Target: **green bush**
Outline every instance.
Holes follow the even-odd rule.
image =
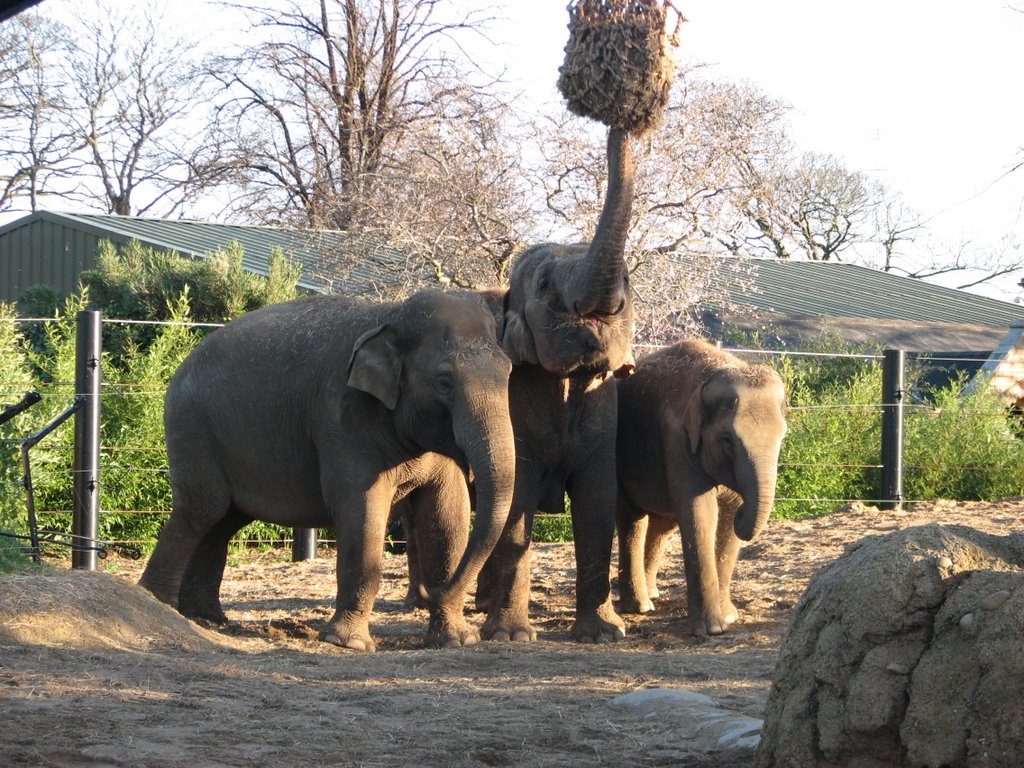
[[[294,292],[293,272],[279,271],[269,279],[238,276],[241,254],[229,255],[217,270],[193,272],[196,262],[183,265],[167,257],[130,250],[125,254],[108,251],[86,288],[66,301],[54,320],[32,329],[12,322],[14,307],[0,304],[0,354],[0,403],[14,403],[31,388],[42,392],[44,401],[0,427],[0,530],[28,532],[17,439],[36,432],[74,402],[75,316],[80,309],[103,305],[106,314],[119,305],[128,313],[179,322],[197,319],[195,304],[202,303],[207,321],[253,307],[253,301],[289,298]],[[780,463],[776,516],[794,518],[834,511],[848,499],[876,500],[880,491],[881,367],[877,360],[849,354],[843,357],[781,356],[770,358],[785,380],[790,408]],[[171,508],[162,419],[163,394],[171,375],[207,330],[177,325],[151,326],[107,338],[114,326],[105,325],[100,507],[100,535],[103,539],[141,542],[151,547],[167,517],[163,514],[138,514]],[[962,381],[925,393],[927,404],[909,403],[905,410],[905,497],[910,500],[943,498],[988,500],[1024,494],[1024,441],[1012,431],[1004,407],[985,385],[965,392]],[[71,530],[73,419],[32,450],[32,468],[37,510],[57,510],[39,516],[45,528]],[[572,538],[571,517],[566,513],[534,517],[535,541],[566,541]],[[239,539],[278,540],[289,538],[290,530],[256,522],[240,533]],[[845,344],[843,353],[858,352]]]
[[[123,320],[171,321],[178,310],[180,297],[187,296],[190,318],[197,323],[222,323],[259,307],[296,298],[301,268],[289,262],[277,251],[271,256],[267,277],[247,272],[243,266],[243,250],[236,244],[201,260],[181,257],[175,254],[143,246],[136,241],[120,246],[101,241],[95,269],[83,271],[80,278],[83,289],[90,298],[90,308],[100,310],[105,317]],[[135,347],[147,348],[159,334],[159,327],[151,325],[113,325],[104,328],[104,348],[113,363],[121,363],[123,355]]]
[[[881,366],[876,360],[861,360],[859,370],[821,376],[820,364],[803,365],[786,357],[777,365],[786,383],[790,408],[787,418],[789,430],[782,446],[775,516],[794,518],[831,512],[848,500],[879,500],[881,481]],[[909,501],[945,498],[964,500],[990,500],[1024,494],[1024,441],[1015,434],[1008,412],[996,393],[981,382],[966,392],[963,379],[926,392],[925,402],[904,402],[904,499]],[[905,389],[915,391],[916,364],[908,365]]]
[[[51,323],[13,323],[14,307],[0,304],[0,377],[0,401],[16,402],[26,389],[38,389],[44,400],[4,426],[0,437],[0,528],[25,533],[28,526],[18,440],[37,431],[74,402],[75,358],[75,318],[80,309],[100,308],[106,318],[163,320],[177,322],[225,320],[267,303],[296,297],[299,271],[275,256],[267,279],[242,271],[240,249],[202,261],[183,259],[133,245],[119,250],[105,244],[97,269],[85,275],[80,293],[69,298]],[[152,544],[166,519],[165,514],[137,514],[171,508],[162,417],[163,395],[171,375],[206,332],[181,325],[104,325],[100,510],[99,538]],[[73,418],[47,437],[31,451],[33,485],[40,526],[69,532],[73,494]],[[284,529],[258,524],[244,533],[255,538],[284,538]],[[197,317],[192,306],[199,295],[203,316]]]
[[[554,514],[544,513],[538,513],[534,516],[532,532],[533,541],[542,542],[557,542],[572,541],[573,533],[571,515],[567,512]]]
[[[981,380],[969,388],[961,378],[946,387],[926,392],[926,404],[908,406],[905,420],[904,483],[905,496],[910,499],[934,499],[991,500],[1024,494],[1024,439],[1015,433],[1009,412],[994,391]]]
[[[881,367],[872,361],[860,361],[859,369],[851,371],[844,366],[840,373],[834,367],[829,375],[822,375],[822,360],[816,357],[811,365],[803,365],[789,357],[780,360],[777,365],[786,385],[789,407],[787,415],[788,430],[781,449],[775,516],[794,518],[829,512],[842,505],[844,499],[874,499],[878,495],[881,428],[880,415]]]

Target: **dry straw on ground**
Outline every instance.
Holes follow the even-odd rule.
[[[673,50],[678,44],[678,30],[684,18],[676,12],[676,24],[671,34],[666,31],[669,10],[674,6],[664,0],[579,0],[569,6],[569,39],[565,48],[565,59],[559,71],[558,86],[573,113],[640,135],[657,126],[667,105],[676,67]]]

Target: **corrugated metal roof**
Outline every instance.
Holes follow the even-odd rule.
[[[867,318],[925,323],[953,323],[1005,327],[1024,318],[1024,307],[844,262],[786,261],[721,257],[716,279],[734,307],[793,317]],[[237,242],[242,248],[245,269],[265,275],[274,248],[304,267],[300,287],[321,292],[326,286],[325,272],[335,274],[334,291],[357,295],[375,293],[376,287],[394,285],[405,265],[404,256],[398,251],[360,236],[336,231],[308,231],[260,226],[227,225],[193,221],[139,218],[113,215],[37,212],[0,227],[0,239],[31,222],[47,222],[118,242],[133,240],[200,259]],[[55,259],[52,247],[34,258]]]
[[[374,293],[374,286],[394,284],[405,261],[401,253],[367,238],[338,231],[308,231],[271,227],[216,224],[196,221],[159,219],[99,214],[62,213],[45,211],[34,213],[0,228],[0,237],[6,231],[40,219],[51,223],[82,228],[97,236],[120,242],[136,240],[145,245],[175,252],[195,258],[204,258],[237,242],[243,250],[243,266],[250,272],[266,275],[272,253],[277,249],[287,258],[301,265],[303,272],[299,282],[300,288],[323,292],[329,282],[324,272],[331,272],[338,281],[333,290],[355,294]]]
[[[853,264],[837,262],[789,261],[722,257],[716,281],[736,307],[795,317],[869,318],[918,322],[939,322],[1006,326],[1024,318],[1024,306],[1018,305]]]

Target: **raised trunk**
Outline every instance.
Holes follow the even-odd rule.
[[[774,504],[777,476],[777,455],[772,457],[753,457],[748,461],[737,458],[737,480],[740,487],[737,489],[743,498],[743,503],[736,514],[734,522],[734,531],[741,540],[751,541],[762,531],[768,520]]]
[[[501,396],[465,397],[453,408],[453,428],[456,442],[465,455],[475,479],[476,505],[475,520],[466,550],[451,577],[445,584],[423,596],[431,603],[438,604],[451,600],[461,603],[499,539],[508,517],[514,488],[515,447],[505,388],[501,387]]]
[[[585,258],[578,264],[574,275],[572,295],[577,297],[574,309],[579,316],[617,314],[624,306],[626,299],[624,251],[630,222],[633,197],[633,163],[629,134],[622,129],[612,128],[608,134],[607,145],[608,167],[608,183],[604,205],[595,234]]]

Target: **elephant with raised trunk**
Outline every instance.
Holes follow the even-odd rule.
[[[566,493],[571,503],[576,561],[576,614],[570,635],[583,642],[600,642],[624,638],[625,624],[613,608],[610,593],[610,565],[615,529],[615,435],[617,415],[617,393],[611,375],[626,376],[632,371],[633,314],[627,267],[623,257],[633,198],[633,166],[629,134],[622,129],[610,129],[608,136],[609,177],[605,205],[591,244],[537,244],[516,256],[508,289],[481,292],[496,318],[501,345],[514,363],[509,383],[510,410],[516,442],[515,489],[508,523],[478,582],[475,605],[488,613],[480,633],[485,639],[527,641],[537,639],[529,618],[531,525],[535,511],[563,512]],[[410,604],[417,600],[417,573],[429,559],[410,549]],[[415,518],[423,517],[422,504],[414,497],[410,504]]]
[[[696,635],[720,634],[739,617],[729,591],[740,542],[753,540],[764,528],[774,503],[779,452],[785,431],[785,391],[780,377],[770,366],[750,364],[703,341],[683,341],[642,357],[632,378],[619,382],[619,424],[617,447],[619,492],[618,511],[620,609],[631,614],[653,610],[652,598],[657,596],[656,579],[665,540],[678,524],[683,543],[689,630]]]
[[[253,519],[294,527],[334,527],[337,537],[337,608],[322,636],[326,641],[354,649],[375,649],[368,623],[380,582],[385,533],[391,506],[412,493],[423,499],[415,524],[423,533],[418,546],[432,565],[422,573],[431,602],[428,645],[469,645],[480,637],[464,620],[464,598],[504,528],[513,492],[515,453],[508,403],[509,360],[497,344],[495,319],[479,299],[430,291],[395,304],[369,304],[340,297],[320,296],[269,306],[243,316],[213,333],[190,354],[171,381],[166,398],[165,419],[174,509],[139,583],[187,615],[224,621],[219,594],[229,537]],[[473,474],[478,509],[471,535],[465,474]]]
[[[624,637],[625,625],[613,608],[610,596],[610,564],[614,535],[616,390],[610,374],[627,375],[632,369],[632,299],[624,253],[633,196],[633,168],[629,134],[621,129],[610,129],[608,136],[609,181],[603,211],[592,243],[575,245],[543,244],[528,248],[515,259],[508,291],[492,291],[486,295],[498,321],[502,347],[514,363],[509,386],[510,408],[516,440],[516,485],[509,522],[478,583],[477,606],[489,612],[481,631],[484,638],[532,641],[537,637],[528,617],[530,583],[529,551],[534,511],[563,512],[566,492],[571,502],[577,570],[575,620],[570,634],[578,640],[592,642]]]

